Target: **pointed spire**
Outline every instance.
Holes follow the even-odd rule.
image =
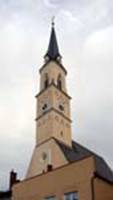
[[[45,60],[56,60],[60,62],[62,57],[61,56],[59,52],[59,51],[56,35],[55,31],[55,27],[54,16],[52,19],[52,25],[50,39],[48,49],[46,55],[44,56]]]

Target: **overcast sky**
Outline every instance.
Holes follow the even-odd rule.
[[[56,30],[60,52],[63,57],[63,63],[68,72],[67,80],[68,88],[68,92],[72,97],[72,101],[73,139],[86,146],[104,157],[113,169],[113,1],[109,0],[18,0],[0,0],[0,189],[6,189],[8,186],[8,175],[11,169],[15,169],[19,173],[19,178],[23,178],[27,169],[35,143],[35,100],[34,96],[38,93],[39,83],[38,69],[43,65],[43,57],[46,52],[49,40],[51,25],[51,16],[56,15]]]

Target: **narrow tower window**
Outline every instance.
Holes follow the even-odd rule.
[[[61,75],[59,75],[57,81],[57,86],[61,91],[62,89],[62,84]]]
[[[60,134],[63,138],[63,131],[61,131]]]
[[[49,84],[49,80],[47,72],[45,75],[44,88],[45,90],[48,86]]]

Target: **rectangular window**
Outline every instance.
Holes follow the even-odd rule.
[[[64,200],[79,200],[78,196],[78,192],[68,192],[70,193],[65,193],[64,196]]]
[[[44,198],[44,200],[56,200],[56,197],[55,196],[52,196]]]

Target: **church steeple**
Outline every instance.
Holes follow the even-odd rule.
[[[52,26],[50,40],[47,52],[45,56],[45,61],[44,65],[40,68],[40,90],[36,97],[37,102],[36,115],[36,146],[34,150],[33,156],[28,170],[27,177],[31,177],[41,173],[47,170],[48,164],[54,168],[58,167],[67,163],[67,159],[65,159],[64,155],[61,151],[56,143],[56,139],[57,140],[72,149],[71,126],[70,103],[71,98],[68,94],[66,80],[67,72],[61,63],[61,55],[60,55],[55,32],[54,21],[52,21]]]
[[[56,36],[55,28],[55,24],[53,20],[52,21],[52,25],[50,38],[47,52],[44,57],[45,59],[45,61],[51,60],[55,60],[60,62],[62,57],[61,56],[59,52],[59,49]]]

